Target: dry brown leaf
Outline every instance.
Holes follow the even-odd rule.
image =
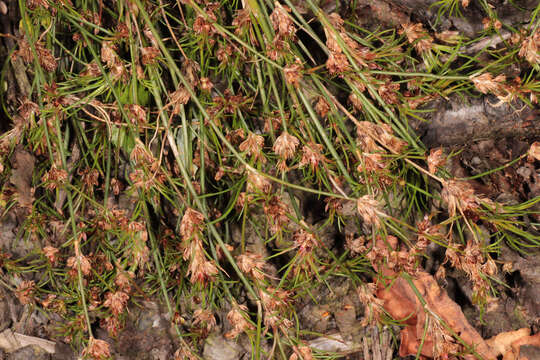
[[[536,333],[538,334],[522,337],[521,339],[517,340],[512,343],[512,347],[513,351],[516,356],[516,359],[525,360],[520,357],[520,350],[521,346],[528,345],[539,347],[540,347],[540,333]]]
[[[407,325],[401,333],[400,356],[416,355],[422,340],[426,319],[432,323],[433,327],[424,340],[421,355],[431,358],[453,352],[458,344],[451,342],[451,337],[442,327],[435,324],[434,317],[442,319],[455,334],[459,334],[459,336],[465,343],[474,348],[476,352],[485,360],[493,360],[497,357],[477,331],[468,322],[461,309],[447,294],[444,290],[440,288],[433,276],[423,271],[417,271],[412,278],[412,283],[427,304],[422,305],[417,295],[406,279],[400,277],[392,281],[392,277],[398,275],[393,271],[383,266],[382,271],[387,280],[378,282],[377,298],[384,301],[383,307],[395,320],[402,320]],[[431,314],[425,313],[428,308]],[[432,319],[427,319],[428,315]]]
[[[513,342],[526,336],[530,335],[530,328],[524,328],[514,331],[501,333],[485,341],[490,346],[497,356],[499,355],[506,354],[510,349]]]
[[[521,346],[528,345],[536,346],[540,347],[540,332],[534,335],[530,335],[530,328],[523,328],[518,330],[501,333],[485,341],[494,351],[498,355],[503,355],[503,360],[525,360],[526,358],[520,356],[520,350]]]
[[[31,207],[33,200],[32,178],[35,162],[34,156],[30,153],[20,149],[15,150],[14,165],[10,181],[16,187],[18,195],[18,200],[21,206],[26,207]]]

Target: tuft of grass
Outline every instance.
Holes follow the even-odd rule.
[[[469,192],[465,179],[454,179],[444,168],[444,155],[433,158],[411,128],[410,119],[423,119],[422,105],[435,98],[491,92],[502,101],[518,98],[530,104],[539,87],[537,65],[524,67],[521,83],[497,78],[509,64],[523,61],[518,42],[468,55],[464,50],[481,39],[456,38],[448,42],[435,38],[432,30],[405,23],[398,29],[368,30],[321,10],[316,2],[307,0],[305,13],[286,0],[282,4],[255,0],[215,2],[137,0],[110,2],[74,0],[53,2],[19,2],[22,26],[16,54],[26,62],[33,92],[13,117],[14,128],[0,137],[2,158],[6,173],[18,171],[6,160],[25,148],[37,160],[31,183],[33,202],[25,209],[16,200],[23,188],[13,189],[8,176],[2,176],[2,215],[23,208],[26,218],[17,239],[36,241],[40,246],[20,259],[3,259],[5,285],[34,308],[62,316],[57,334],[92,358],[108,358],[111,349],[94,338],[92,329],[101,325],[114,339],[125,325],[128,303],[137,306],[141,301],[157,296],[166,306],[178,337],[178,355],[196,359],[207,335],[217,327],[215,317],[220,309],[238,310],[239,316],[224,318],[252,343],[254,358],[289,358],[311,332],[299,323],[294,301],[316,297],[314,279],[332,288],[330,277],[345,277],[356,287],[378,276],[369,262],[373,244],[356,253],[353,244],[359,236],[374,244],[377,237],[396,236],[409,250],[418,246],[420,236],[461,256],[472,247],[481,254],[475,261],[481,270],[503,242],[520,251],[539,246],[540,238],[531,231],[530,212],[539,199],[530,199],[519,205],[501,206]],[[479,273],[476,298],[480,307],[491,295],[489,274]],[[458,12],[458,1],[443,1],[438,14]],[[433,203],[448,204],[444,213],[430,214]],[[14,280],[32,276],[34,285],[23,288]],[[489,227],[488,244],[480,238],[478,226]],[[315,353],[316,358],[333,358],[334,354]],[[466,273],[472,269],[450,263]],[[336,239],[347,239],[341,246]]]

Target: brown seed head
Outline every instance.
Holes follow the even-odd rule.
[[[409,23],[405,24],[401,24],[402,28],[403,29],[399,30],[399,34],[405,34],[408,40],[408,42],[412,44],[415,41],[423,37],[427,36],[427,32],[423,29],[423,25],[422,23],[418,23],[414,24],[412,23]]]
[[[370,225],[374,225],[379,228],[380,224],[380,216],[385,215],[378,210],[379,203],[373,196],[368,194],[361,197],[357,200],[357,208],[358,212],[362,218],[365,223]]]
[[[101,59],[107,66],[107,67],[111,68],[116,64],[119,62],[118,56],[116,54],[116,47],[112,42],[108,41],[104,41],[102,44],[101,51]]]
[[[83,356],[90,356],[94,360],[104,360],[110,358],[111,354],[110,353],[109,344],[105,341],[97,339],[90,337],[89,342],[87,346],[83,351]]]
[[[249,170],[248,175],[247,192],[250,193],[256,192],[257,190],[267,194],[270,192],[272,187],[270,181],[265,177],[261,175],[257,172]]]
[[[35,282],[33,281],[27,281],[25,280],[20,283],[17,287],[15,291],[15,294],[21,303],[22,304],[24,305],[32,303],[34,301],[35,289]]]
[[[92,268],[90,262],[87,257],[83,256],[84,255],[80,255],[78,256],[80,263],[81,271],[84,276],[88,276],[90,273]],[[78,266],[77,261],[77,257],[69,257],[67,261],[67,266],[76,271]]]
[[[330,106],[326,100],[322,97],[319,97],[319,98],[315,106],[315,109],[318,115],[322,118],[326,118],[328,113],[330,110]]]
[[[113,315],[117,316],[122,313],[129,299],[129,295],[122,291],[117,291],[115,292],[107,292],[105,296],[105,301],[103,304],[105,307],[110,309]]]
[[[453,180],[447,180],[443,182],[443,189],[441,193],[441,197],[447,204],[450,216],[455,216],[457,208],[464,212],[469,211],[475,212],[478,208],[481,202],[486,202],[490,204],[491,200],[477,197],[471,184],[465,181]]]
[[[312,252],[314,248],[319,244],[314,234],[303,229],[298,230],[293,236],[293,240],[296,248],[298,249],[298,253],[301,257],[306,255]]]
[[[269,230],[274,234],[282,230],[283,231],[290,221],[287,216],[290,212],[289,208],[284,202],[280,200],[278,196],[274,196],[264,205],[263,209],[271,225]]]
[[[428,169],[431,174],[435,174],[436,173],[438,168],[442,166],[446,163],[446,159],[443,155],[443,151],[442,147],[438,148],[435,148],[431,149],[430,154],[427,158]]]
[[[57,62],[50,50],[46,48],[40,43],[36,43],[36,50],[39,60],[39,62],[42,68],[48,72],[53,72],[56,70],[57,66]]]
[[[328,70],[331,75],[341,75],[350,70],[350,65],[348,60],[345,54],[341,53],[333,53],[331,52],[328,57],[326,64]]]
[[[276,0],[274,3],[274,9],[270,16],[271,21],[274,29],[279,37],[290,38],[294,36],[296,29],[288,13],[292,12],[289,7],[282,5]]]
[[[186,239],[190,238],[194,233],[200,231],[202,225],[204,221],[204,217],[203,214],[191,208],[187,208],[182,219],[180,227],[180,233],[183,238]]]
[[[233,329],[225,334],[225,337],[231,339],[235,338],[242,333],[248,330],[252,330],[256,328],[250,323],[246,319],[247,315],[245,314],[247,311],[247,307],[244,305],[237,305],[227,313],[227,318],[233,327]]]
[[[46,246],[43,248],[43,252],[46,257],[53,267],[57,262],[58,260],[57,256],[59,252],[59,249],[51,246]]]
[[[201,248],[199,251],[195,252],[188,267],[188,274],[190,274],[190,283],[198,283],[204,285],[208,282],[213,280],[215,276],[218,272],[217,268],[212,261],[207,260],[204,255],[204,253]]]
[[[201,79],[200,77],[200,85],[199,83],[200,88],[204,91],[210,91],[213,87],[214,86],[210,79],[206,77],[202,77]]]
[[[262,153],[262,148],[264,144],[264,138],[260,135],[250,132],[247,137],[247,139],[242,142],[239,146],[240,151],[244,152],[245,151],[248,155],[253,156],[254,160],[256,161],[260,159],[262,163],[266,163],[266,159]]]
[[[521,44],[520,50],[518,55],[525,58],[531,65],[540,64],[540,29],[537,29],[535,33],[532,34],[523,40]]]
[[[299,144],[299,140],[295,137],[291,135],[287,132],[282,132],[280,136],[276,140],[273,147],[274,152],[284,159],[289,159],[293,157],[296,151],[296,148]]]
[[[504,88],[503,86],[506,80],[505,75],[501,74],[494,78],[491,73],[482,73],[484,74],[474,76],[470,76],[470,79],[473,83],[479,92],[486,94],[490,92],[496,95],[500,94],[504,92]]]
[[[214,315],[213,312],[207,309],[196,309],[194,312],[192,325],[195,326],[203,327],[209,332],[215,327],[217,323]]]
[[[310,142],[302,147],[302,158],[299,164],[300,168],[309,165],[313,171],[317,171],[319,163],[323,163],[328,161],[322,153],[323,149],[323,145]]]
[[[160,56],[160,50],[157,48],[152,46],[150,47],[143,47],[141,50],[141,61],[143,65],[148,65],[155,64],[157,63],[156,59]]]
[[[263,280],[265,275],[262,271],[265,265],[264,259],[261,255],[248,252],[243,253],[245,254],[241,254],[236,257],[238,266],[242,271],[250,276],[256,280]]]
[[[300,86],[299,82],[302,77],[302,74],[303,66],[300,60],[297,58],[294,63],[290,65],[286,65],[283,70],[286,81],[290,84],[296,87]]]

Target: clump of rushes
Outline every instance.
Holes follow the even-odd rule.
[[[498,285],[491,281],[499,268],[492,255],[504,240],[515,249],[540,246],[540,237],[528,232],[524,218],[536,201],[527,198],[519,205],[499,204],[476,193],[467,180],[451,177],[445,169],[446,156],[442,148],[427,151],[411,132],[407,119],[422,117],[420,106],[430,100],[455,94],[492,94],[502,102],[524,101],[535,105],[540,86],[536,76],[540,33],[537,25],[516,32],[502,48],[480,50],[499,60],[486,66],[481,57],[461,51],[482,38],[468,40],[456,32],[434,33],[419,23],[400,24],[397,28],[366,31],[336,12],[326,13],[309,0],[299,9],[289,2],[249,0],[220,2],[141,0],[97,2],[75,1],[20,1],[21,33],[12,57],[26,66],[31,85],[12,117],[14,126],[0,137],[0,214],[15,211],[27,217],[21,232],[41,248],[35,253],[14,262],[12,254],[0,253],[0,266],[20,302],[59,315],[57,338],[71,343],[87,359],[107,359],[114,353],[113,344],[97,338],[96,326],[106,330],[112,338],[118,337],[125,325],[127,311],[142,299],[157,298],[165,304],[178,337],[175,359],[196,359],[206,336],[220,324],[228,323],[227,339],[248,337],[255,358],[309,359],[329,355],[310,351],[295,308],[313,289],[313,277],[325,281],[335,274],[352,280],[365,311],[364,324],[387,321],[374,287],[362,273],[379,277],[383,266],[414,277],[430,243],[445,246],[445,263],[436,274],[440,278],[449,267],[465,273],[472,285],[474,301],[480,308],[490,304]],[[327,235],[338,229],[346,240],[345,249],[333,246]],[[520,78],[507,79],[505,69],[516,62],[523,65]],[[491,11],[486,14],[486,36],[500,24]],[[478,229],[481,223],[498,242],[487,244]],[[440,339],[449,336],[434,318],[429,323]],[[537,145],[517,161],[538,160]],[[324,211],[313,214],[307,199],[319,200]],[[443,208],[438,216],[427,213],[433,203]],[[217,317],[223,307],[229,311],[223,320]],[[387,244],[403,243],[398,252]],[[321,24],[324,37],[311,26]],[[328,57],[321,61],[320,48]]]

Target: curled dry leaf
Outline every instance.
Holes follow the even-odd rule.
[[[528,345],[534,346],[536,347],[540,347],[540,333],[536,333],[538,334],[523,337],[517,340],[512,343],[512,351],[515,359],[523,360],[528,360],[520,356],[520,350],[521,346]],[[507,351],[503,359],[506,360],[508,357],[508,360],[512,359]],[[528,359],[529,360],[533,359]]]
[[[522,338],[530,335],[530,328],[524,328],[514,331],[501,333],[485,341],[493,350],[497,356],[502,355],[506,353],[511,350],[511,346],[513,342]]]

